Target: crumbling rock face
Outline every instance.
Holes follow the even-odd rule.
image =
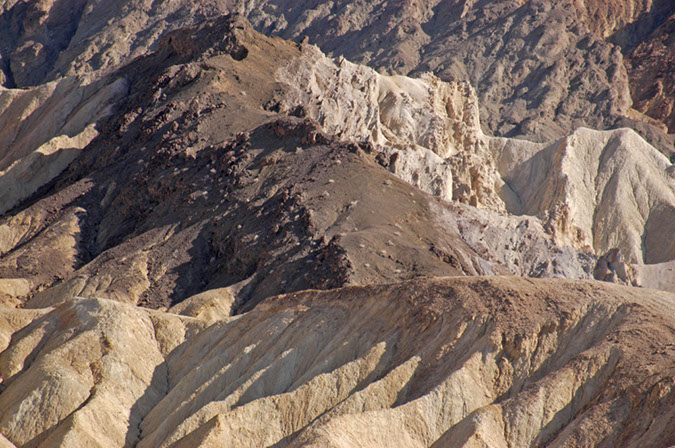
[[[649,228],[668,228],[675,212],[675,185],[667,174],[668,160],[631,130],[601,131],[579,129],[569,137],[551,144],[534,153],[512,148],[507,143],[500,155],[498,165],[505,181],[516,195],[515,202],[508,209],[515,213],[541,216],[555,238],[562,244],[580,248],[588,247],[602,254],[617,247],[630,263],[658,263],[675,258],[674,246],[655,235],[649,236]]]
[[[508,278],[425,279],[386,286],[352,287],[325,292],[311,291],[269,298],[253,310],[232,319],[227,314],[231,298],[225,291],[191,298],[168,312],[157,312],[103,299],[70,298],[54,308],[37,311],[1,308],[0,320],[16,324],[6,330],[11,337],[0,357],[1,401],[0,431],[14,445],[84,445],[157,447],[172,446],[457,446],[579,446],[580,442],[593,446],[667,446],[674,442],[675,404],[673,362],[675,297],[668,293],[592,283],[561,280],[532,280]]]
[[[484,183],[473,182],[473,191],[457,195],[456,199],[467,201],[471,199],[498,210],[501,204],[488,178],[494,177],[495,169],[490,170],[491,161],[485,155],[486,139],[480,128],[477,99],[472,88],[467,83],[445,83],[430,75],[415,79],[399,76],[383,76],[364,66],[355,65],[341,58],[335,61],[323,55],[316,47],[303,46],[303,57],[297,59],[277,73],[277,79],[286,85],[286,94],[274,105],[279,110],[291,111],[303,106],[303,113],[318,120],[327,131],[338,136],[370,141],[391,159],[386,165],[395,173],[423,190],[449,200],[453,200],[453,190],[458,191],[457,183],[472,184],[467,177],[470,167],[488,177]]]

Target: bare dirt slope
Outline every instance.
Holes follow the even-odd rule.
[[[294,44],[261,36],[240,18],[223,18],[167,35],[157,53],[135,62],[99,82],[104,85],[126,84],[129,93],[117,102],[116,114],[94,122],[99,134],[62,173],[50,160],[41,162],[51,169],[38,171],[44,178],[36,193],[4,205],[13,208],[0,222],[1,250],[0,268],[5,299],[45,307],[68,295],[96,296],[159,307],[209,288],[231,286],[236,289],[240,306],[249,307],[261,299],[281,292],[400,280],[422,275],[504,274],[590,278],[596,257],[569,247],[559,247],[535,218],[491,215],[445,202],[452,197],[436,198],[395,177],[419,176],[422,170],[412,161],[407,175],[391,168],[382,146],[361,138],[362,128],[328,135],[315,120],[280,113],[279,98],[292,97],[291,85],[280,80],[279,70],[317,53],[316,47],[306,54]],[[445,182],[454,189],[451,172],[445,180],[432,170],[429,184],[416,182],[433,195],[433,181]],[[304,117],[310,109],[301,107],[290,113]],[[484,238],[486,226],[492,230],[490,238]]]

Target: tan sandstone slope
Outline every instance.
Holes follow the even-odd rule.
[[[38,311],[1,308],[4,352],[0,355],[0,432],[16,446],[89,446],[190,447],[199,446],[273,447],[290,446],[342,447],[607,446],[667,446],[675,442],[675,320],[674,294],[580,281],[480,277],[419,280],[388,286],[352,287],[325,292],[309,291],[267,299],[253,310],[234,318],[227,317],[232,298],[225,290],[189,299],[170,313],[151,311],[109,300],[69,298],[59,306]]]

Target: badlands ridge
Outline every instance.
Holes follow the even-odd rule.
[[[18,55],[32,51],[45,58],[10,59],[11,87],[0,89],[0,446],[172,446],[437,446],[667,446],[675,444],[675,179],[666,143],[657,149],[640,136],[663,136],[652,118],[635,128],[595,130],[577,126],[570,108],[555,106],[557,117],[536,112],[529,141],[515,138],[513,128],[494,111],[503,100],[485,93],[484,82],[446,73],[428,62],[405,59],[389,73],[325,55],[317,46],[261,35],[240,15],[218,15],[229,6],[191,3],[96,12],[101,5],[82,7],[81,24],[64,49],[54,35],[40,37],[40,25],[57,30],[72,17],[59,15],[59,2],[3,3],[3,20],[23,16],[24,28],[2,42]],[[630,116],[627,108],[591,117],[588,124],[608,129]],[[128,40],[115,39],[110,27],[127,24]],[[367,60],[380,69],[389,59],[372,55]],[[528,2],[528,8],[549,8],[546,2]],[[624,35],[623,45],[637,45]]]

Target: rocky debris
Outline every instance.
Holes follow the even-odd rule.
[[[467,83],[446,84],[431,75],[421,79],[386,77],[346,61],[335,63],[310,46],[301,52],[292,44],[258,35],[237,17],[218,19],[171,35],[157,53],[138,60],[113,77],[127,80],[129,92],[118,104],[120,113],[101,124],[102,132],[52,185],[52,191],[4,218],[0,226],[2,253],[0,271],[7,284],[7,300],[33,307],[52,306],[68,296],[95,296],[153,307],[170,307],[183,298],[212,288],[235,287],[234,312],[246,311],[268,296],[311,288],[332,288],[349,284],[387,283],[427,275],[475,275],[514,274],[539,277],[591,278],[594,256],[556,244],[535,219],[506,217],[492,140],[480,131],[476,99]],[[317,86],[312,96],[288,83],[293,66],[298,76],[305,76],[302,66],[318,75],[306,85],[330,85],[335,98],[350,102],[343,83],[332,77],[358,73],[371,88],[345,87],[360,99],[354,102],[353,125],[329,120],[334,107]],[[225,50],[200,52],[197,61],[187,61],[185,53],[167,48],[169,39],[176,48],[225,44]],[[499,212],[456,208],[446,201],[452,198]],[[234,58],[227,48],[248,48],[246,59]],[[533,143],[499,140],[511,147],[540,148]],[[214,31],[229,28],[233,38]],[[389,172],[399,175],[412,185],[396,180]],[[414,187],[440,197],[428,196]]]
[[[1,395],[0,430],[13,445],[84,445],[157,447],[210,445],[239,446],[473,446],[473,440],[498,446],[577,445],[666,446],[674,442],[673,377],[675,297],[669,293],[588,282],[561,280],[532,280],[509,277],[422,279],[386,286],[351,287],[324,292],[310,291],[269,298],[252,310],[235,318],[195,311],[199,309],[226,309],[232,298],[225,290],[186,300],[178,314],[153,311],[103,299],[69,298],[56,307],[37,311],[2,307],[0,317],[8,340],[0,358]]]
[[[463,241],[479,254],[487,259],[507,267],[510,273],[527,277],[553,277],[591,279],[593,271],[598,259],[587,251],[580,251],[571,247],[557,244],[537,217],[507,215],[462,204],[454,204],[446,207],[433,206],[435,213],[434,223],[442,228],[456,229]],[[651,283],[653,279],[648,279],[644,285],[654,287],[657,283]]]
[[[250,25],[242,16],[233,15],[224,20],[216,20],[204,21],[192,26],[180,28],[162,35],[158,45],[158,51],[173,56],[177,56],[181,59],[188,60],[207,58],[222,54],[229,54],[235,61],[240,61],[247,57],[249,51],[242,43],[245,33],[250,29]]]
[[[629,270],[628,266],[624,261],[623,255],[621,253],[618,249],[612,249],[601,257],[599,258],[593,273],[595,279],[603,281],[627,284],[631,284],[632,283],[629,277]]]
[[[299,54],[295,45],[259,36],[234,17],[212,21],[167,38],[180,48],[182,40],[203,47],[205,41],[228,42],[226,50],[200,53],[201,63],[186,60],[185,54],[162,47],[156,54],[136,61],[114,77],[127,80],[128,94],[118,102],[119,113],[100,124],[103,131],[51,186],[51,190],[4,217],[0,227],[2,250],[0,265],[8,304],[29,301],[29,307],[51,306],[68,296],[96,296],[153,307],[170,307],[175,301],[207,289],[237,285],[235,309],[248,309],[262,299],[278,293],[315,287],[330,288],[353,282],[390,281],[422,275],[476,273],[470,260],[477,255],[456,235],[425,229],[426,197],[404,183],[392,184],[391,176],[375,162],[372,147],[340,142],[313,120],[281,116],[263,109],[282,87],[272,75]],[[431,253],[429,241],[451,236],[459,245],[454,250],[466,252],[464,264],[448,265]],[[246,40],[249,52],[244,60],[232,56],[227,50],[238,37]],[[409,233],[406,243],[397,248],[386,245],[399,230]],[[383,213],[377,205],[383,201],[400,204]],[[234,39],[213,30],[231,29]],[[509,272],[496,266],[490,272]]]

